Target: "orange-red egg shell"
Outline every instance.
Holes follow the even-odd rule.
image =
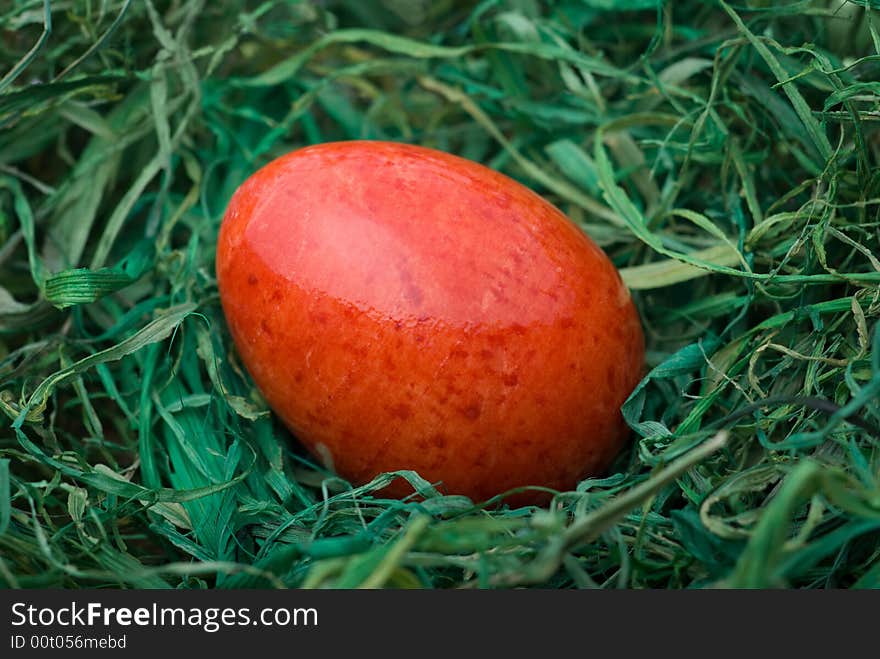
[[[353,141],[320,145],[297,150],[270,163],[251,176],[232,197],[222,225],[217,251],[217,274],[223,307],[238,353],[271,407],[312,453],[342,476],[359,484],[382,472],[411,468],[446,491],[481,500],[518,486],[535,485],[568,490],[582,477],[602,471],[620,448],[627,432],[618,409],[640,378],[644,348],[639,318],[626,288],[606,255],[556,208],[519,183],[482,165],[435,150],[393,143]]]

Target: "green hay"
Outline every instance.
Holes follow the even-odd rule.
[[[880,587],[880,83],[880,2],[830,1],[490,0],[482,3],[338,0],[334,2],[15,0],[0,10],[0,408],[0,583],[8,587],[547,587],[551,588]],[[272,158],[303,144],[354,138],[391,139],[432,146],[481,161],[522,181],[557,204],[607,250],[633,291],[647,332],[649,373],[622,408],[635,438],[606,475],[557,494],[549,508],[519,508],[439,494],[415,473],[388,474],[355,489],[314,464],[266,408],[231,347],[218,301],[213,262],[218,226],[230,195],[249,174]],[[376,492],[399,475],[424,496],[404,501],[381,498]]]

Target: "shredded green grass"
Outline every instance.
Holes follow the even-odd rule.
[[[545,587],[549,588],[880,587],[880,3],[873,1],[572,0],[400,1],[11,0],[0,9],[0,426],[0,585],[8,587]],[[403,473],[424,497],[400,501],[377,495],[393,474],[356,489],[316,465],[266,408],[234,353],[219,304],[213,262],[218,227],[229,196],[246,177],[270,159],[303,144],[358,138],[398,140],[440,148],[485,163],[520,180],[553,201],[607,250],[632,289],[646,330],[648,374],[623,408],[634,439],[607,474],[556,495],[549,508],[518,508],[439,494],[415,473]]]

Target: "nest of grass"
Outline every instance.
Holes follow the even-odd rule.
[[[872,0],[703,1],[407,2],[396,1],[265,2],[12,0],[0,12],[0,447],[0,585],[8,587],[603,587],[880,587],[880,331],[880,6]],[[424,496],[419,500],[382,499],[377,492],[394,474],[355,489],[315,465],[266,408],[234,354],[219,304],[213,264],[218,226],[231,192],[260,165],[298,145],[357,138],[398,140],[440,148],[487,164],[525,183],[559,206],[607,251],[631,287],[646,330],[649,373],[622,408],[634,438],[607,475],[557,494],[548,508],[519,508],[440,495],[416,474],[402,473]]]

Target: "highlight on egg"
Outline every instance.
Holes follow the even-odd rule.
[[[219,235],[216,264],[222,305],[238,354],[271,408],[318,460],[352,483],[361,484],[386,471],[414,470],[445,493],[463,494],[480,501],[522,486],[571,490],[581,478],[601,473],[620,450],[628,433],[619,408],[642,376],[644,341],[637,311],[615,267],[600,248],[552,204],[514,180],[477,163],[433,149],[380,141],[349,141],[305,147],[274,160],[247,179],[231,198]],[[399,478],[389,492],[405,496],[413,490]]]

